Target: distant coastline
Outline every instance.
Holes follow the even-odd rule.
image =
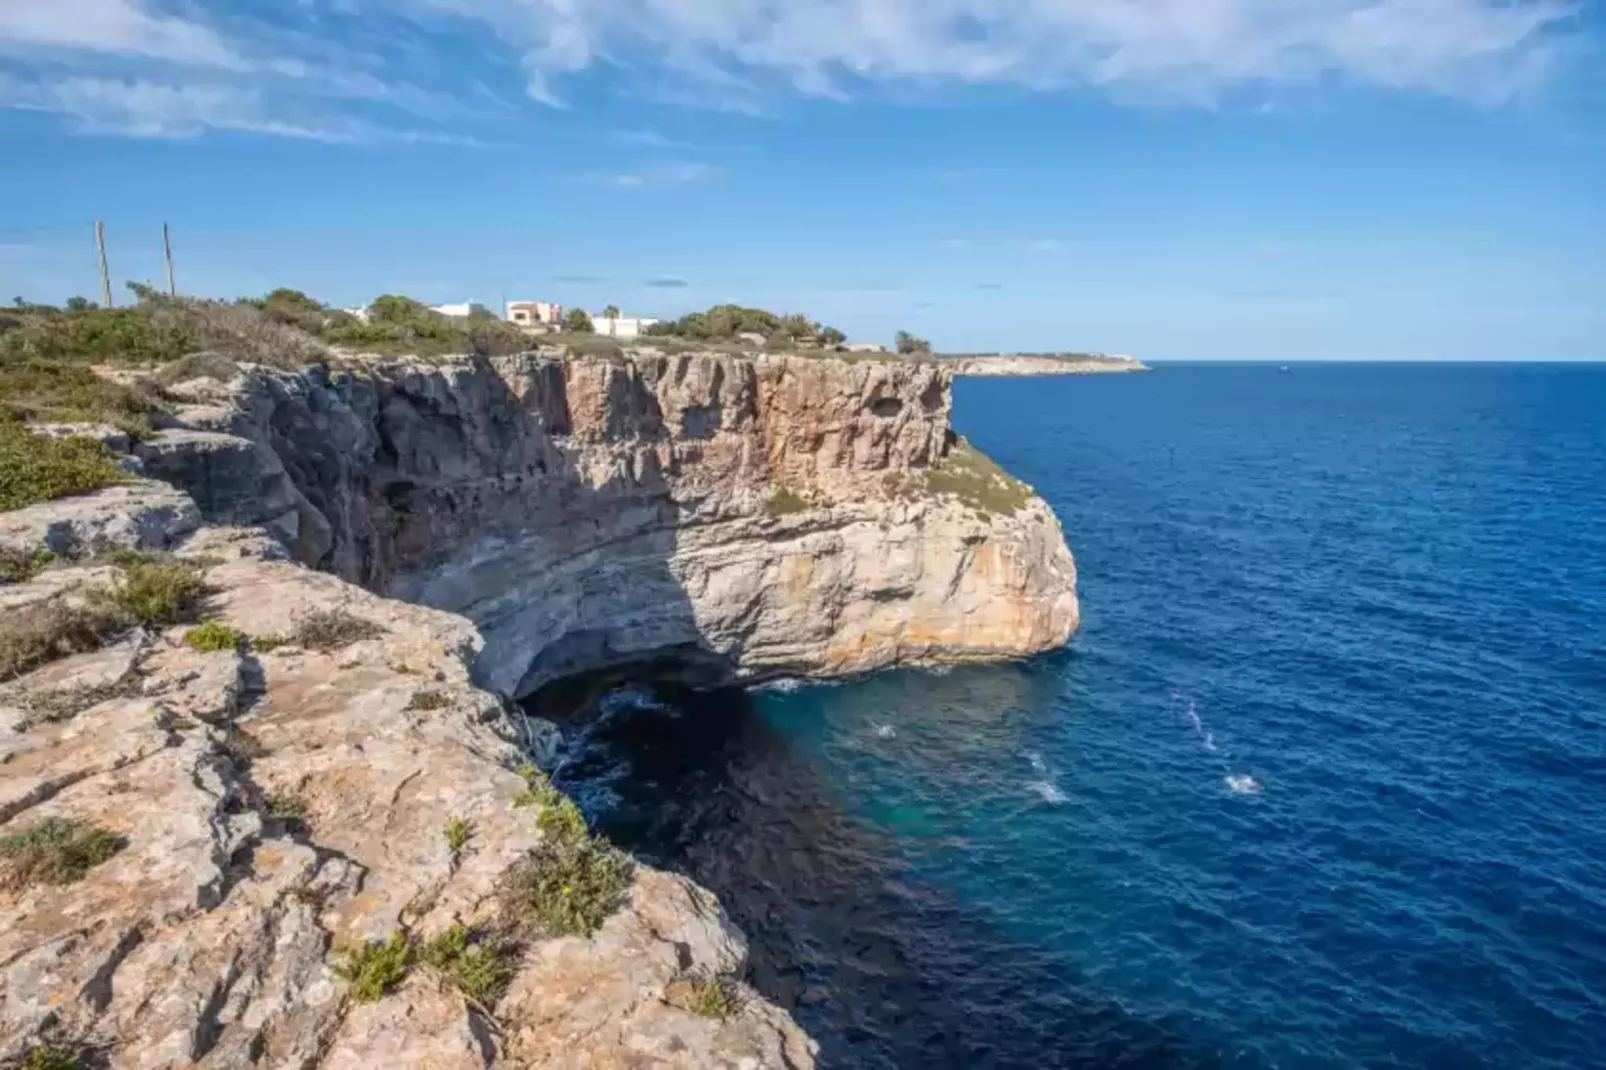
[[[1148,366],[1130,356],[1076,353],[1006,354],[939,354],[938,360],[952,367],[955,375],[985,377],[1071,375],[1142,372],[1151,370]]]

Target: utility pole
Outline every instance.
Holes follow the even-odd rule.
[[[164,222],[163,227],[164,253],[168,288],[170,297],[176,297],[176,290],[168,224]]]
[[[108,308],[114,308],[104,238],[104,227],[102,222],[97,220],[95,224],[95,231],[99,260],[102,287],[103,307]]]

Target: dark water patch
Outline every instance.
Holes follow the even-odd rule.
[[[1105,997],[1060,956],[1010,936],[948,887],[923,881],[899,848],[900,836],[922,833],[920,814],[891,815],[892,831],[841,806],[786,730],[763,716],[750,693],[737,689],[702,691],[650,674],[625,683],[614,678],[566,728],[572,743],[554,778],[613,840],[656,864],[685,873],[715,892],[751,941],[750,981],[769,999],[789,1009],[820,1044],[823,1067],[1047,1067],[1210,1068],[1222,1065],[1218,1054],[1191,1044],[1164,1022],[1139,1019]]]

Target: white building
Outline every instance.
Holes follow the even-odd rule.
[[[477,311],[489,312],[482,304],[472,301],[456,304],[448,304],[437,306],[430,306],[431,310],[445,316],[461,318],[466,318],[472,315]]]
[[[508,322],[523,326],[538,326],[557,327],[561,325],[565,310],[560,304],[534,301],[511,301],[506,304],[505,317]]]
[[[643,335],[647,328],[659,322],[657,318],[637,317],[630,318],[620,317],[609,319],[597,314],[590,314],[594,329],[598,335],[620,339],[636,339]]]

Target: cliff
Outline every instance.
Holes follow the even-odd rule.
[[[367,362],[355,373],[253,371],[228,383],[198,382],[173,388],[193,401],[178,414],[192,428],[235,436],[239,463],[221,464],[222,439],[203,469],[193,469],[191,439],[160,437],[141,451],[153,473],[194,489],[204,514],[226,522],[265,522],[287,536],[299,560],[393,597],[465,615],[486,638],[478,678],[494,691],[517,698],[567,673],[671,653],[732,678],[781,673],[840,675],[884,667],[1018,656],[1064,644],[1077,623],[1074,566],[1050,509],[1002,472],[965,465],[974,452],[951,440],[949,378],[938,366],[887,362],[647,353],[619,361],[533,355],[439,363]]]
[[[133,474],[127,482],[1,514],[0,654],[0,1065],[36,1049],[119,1068],[609,1066],[812,1067],[814,1047],[785,1013],[742,984],[746,942],[709,893],[683,879],[615,859],[525,762],[550,761],[557,733],[508,702],[569,672],[666,655],[716,678],[849,673],[885,666],[1015,656],[1063,643],[1077,623],[1073,565],[1050,510],[950,431],[947,372],[927,365],[645,353],[609,362],[539,354],[433,363],[367,360],[292,372],[201,361],[208,374],[169,383],[170,427],[139,442],[91,426]]]

